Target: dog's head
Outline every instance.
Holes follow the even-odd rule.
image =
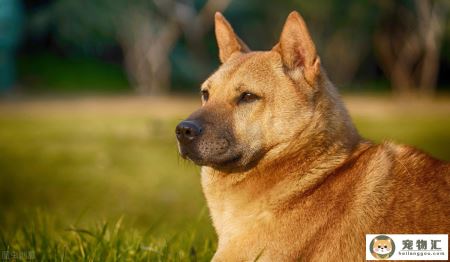
[[[287,146],[309,123],[315,107],[314,97],[317,91],[318,77],[321,71],[320,62],[313,42],[303,20],[296,11],[289,15],[283,28],[279,42],[271,51],[251,52],[248,48],[235,34],[231,26],[219,12],[215,16],[215,29],[222,65],[201,86],[202,107],[177,126],[176,133],[181,156],[190,159],[199,165],[212,167],[223,171],[246,170],[269,154]]]

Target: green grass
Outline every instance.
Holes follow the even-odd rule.
[[[200,187],[198,168],[179,159],[173,137],[173,127],[177,120],[162,121],[143,116],[107,116],[67,114],[57,114],[30,116],[29,112],[8,114],[3,112],[0,117],[0,250],[34,250],[38,260],[58,260],[65,256],[65,261],[84,260],[90,261],[143,260],[179,261],[192,259],[201,261],[210,259],[215,246],[215,238]],[[115,224],[122,220],[120,228]]]
[[[199,225],[193,227],[165,237],[155,237],[151,229],[141,231],[128,227],[124,227],[122,217],[114,222],[98,222],[94,225],[87,228],[71,225],[63,227],[55,221],[55,217],[39,212],[30,212],[23,215],[28,217],[23,226],[16,228],[9,228],[6,233],[2,232],[0,236],[0,252],[12,254],[22,252],[21,260],[25,261],[30,258],[42,261],[209,261],[215,249],[215,244],[212,238],[203,236],[201,240],[197,234]]]
[[[144,112],[131,111],[119,114],[114,111],[67,110],[62,102],[61,108],[53,107],[52,111],[40,111],[39,107],[22,108],[21,104],[11,110],[0,110],[0,251],[19,252],[32,252],[38,261],[208,261],[213,255],[216,245],[216,239],[200,187],[199,168],[178,158],[173,132],[175,125],[181,117],[157,118]],[[387,139],[415,145],[442,159],[450,160],[450,123],[448,115],[415,117],[411,115],[394,115],[376,118],[357,116],[354,121],[364,136],[379,141]]]

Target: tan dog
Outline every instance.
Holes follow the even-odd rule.
[[[348,261],[363,261],[365,252],[365,233],[450,233],[450,166],[411,147],[387,143],[376,145],[360,137],[350,119],[336,91],[323,70],[313,42],[303,20],[298,13],[294,12],[289,15],[283,29],[279,43],[270,51],[252,52],[234,33],[232,28],[221,14],[216,14],[216,33],[222,65],[202,86],[202,107],[178,125],[176,131],[181,155],[202,166],[201,178],[204,191],[218,237],[218,249],[212,261]]]

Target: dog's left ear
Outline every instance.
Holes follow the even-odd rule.
[[[317,54],[315,46],[303,19],[298,12],[294,11],[289,14],[289,15],[283,28],[279,42],[273,49],[281,54],[285,66],[290,70],[294,70],[298,69],[302,70],[306,80],[312,85],[315,83],[317,77],[320,72],[320,60]]]
[[[215,32],[218,45],[219,49],[219,56],[222,63],[225,63],[231,56],[233,54],[237,52],[244,53],[251,51],[244,42],[235,34],[233,29],[229,23],[225,18],[220,12],[216,12],[215,17]]]

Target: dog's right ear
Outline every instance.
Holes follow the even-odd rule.
[[[233,29],[229,23],[225,18],[220,12],[216,12],[215,17],[215,32],[219,50],[219,57],[221,62],[224,63],[231,57],[231,55],[237,52],[244,53],[251,51],[244,42],[235,34]]]

